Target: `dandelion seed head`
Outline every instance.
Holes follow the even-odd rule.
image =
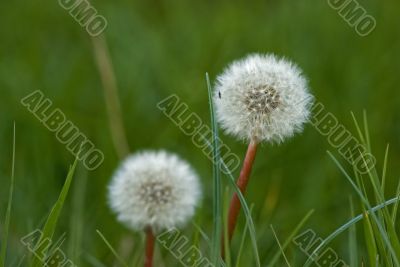
[[[280,143],[286,138],[293,136],[296,132],[301,132],[304,124],[308,119],[313,98],[309,92],[307,82],[298,67],[289,61],[271,54],[266,55],[252,54],[243,59],[233,62],[217,78],[213,100],[216,108],[216,116],[222,127],[226,132],[244,140],[267,141]]]
[[[200,185],[197,174],[193,170],[188,164],[176,155],[163,151],[145,151],[130,156],[118,168],[113,177],[109,186],[109,203],[112,209],[118,215],[118,220],[134,230],[141,230],[148,226],[152,227],[156,231],[182,226],[192,217],[201,195]]]

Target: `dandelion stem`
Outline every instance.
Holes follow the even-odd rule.
[[[144,267],[152,267],[153,265],[153,258],[155,241],[155,237],[151,228],[152,227],[147,227],[145,231],[146,231],[146,245],[145,260]]]
[[[251,171],[255,157],[257,149],[257,142],[253,140],[249,144],[243,164],[239,177],[237,181],[237,185],[240,190],[242,194],[245,194],[246,188],[249,181]],[[235,192],[230,203],[229,211],[228,216],[228,238],[229,242],[232,238],[237,223],[237,219],[241,208],[241,204],[237,194]],[[222,238],[223,243],[224,238]]]

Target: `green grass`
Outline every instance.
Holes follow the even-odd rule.
[[[70,187],[74,174],[77,162],[77,158],[70,168],[62,190],[47,219],[42,230],[42,234],[35,247],[34,253],[46,255],[49,257],[48,248],[44,248],[44,249],[40,246],[43,241],[47,239],[54,241],[54,236],[59,218],[67,196],[69,191]],[[33,262],[29,265],[33,267],[38,267],[43,266],[42,260],[37,257],[33,257]]]
[[[369,262],[371,266],[400,266],[400,254],[399,237],[392,218],[389,213],[388,205],[393,204],[398,204],[400,198],[395,197],[385,202],[383,183],[385,179],[388,156],[388,149],[386,149],[383,165],[383,172],[380,180],[377,174],[376,164],[361,179],[354,163],[354,171],[355,179],[350,176],[332,153],[328,151],[329,155],[351,185],[359,197],[360,203],[363,208],[363,213],[355,217],[332,233],[314,250],[313,254],[317,254],[341,233],[351,227],[352,236],[351,241],[351,258],[352,266],[358,266],[354,257],[357,253],[356,241],[354,224],[362,219],[365,221],[364,226],[365,240],[368,250]],[[352,114],[362,145],[367,148],[367,152],[372,153],[370,145],[369,133],[366,114],[365,111],[363,115],[364,127],[364,135],[361,131],[358,123],[353,113]],[[363,179],[369,178],[373,191],[373,196],[367,196]],[[380,204],[373,207],[371,206],[372,198]],[[311,257],[309,257],[306,266],[311,265]],[[350,204],[352,215],[354,212],[354,206]],[[395,206],[393,212],[397,212],[397,206]]]
[[[130,266],[142,266],[143,236],[120,225],[106,203],[107,185],[126,148],[133,152],[148,148],[164,148],[177,153],[188,160],[200,175],[204,196],[193,222],[182,228],[182,233],[211,261],[220,263],[220,241],[225,211],[223,189],[228,188],[230,195],[238,190],[234,185],[240,170],[224,174],[208,159],[198,147],[155,107],[158,102],[171,94],[176,94],[213,130],[214,138],[208,145],[218,155],[217,136],[240,158],[244,156],[246,144],[233,138],[217,128],[204,81],[204,73],[208,72],[211,78],[207,83],[210,92],[216,77],[229,62],[252,52],[272,52],[293,59],[302,69],[309,81],[312,93],[358,139],[364,143],[377,159],[376,169],[365,175],[359,175],[310,124],[298,135],[280,145],[263,144],[259,148],[246,196],[239,194],[243,208],[234,238],[230,244],[231,266],[288,266],[283,254],[291,266],[303,266],[308,257],[292,242],[293,236],[305,229],[311,229],[325,240],[324,247],[332,247],[343,260],[352,265],[379,266],[396,266],[400,260],[399,247],[400,145],[398,75],[400,52],[400,39],[398,33],[398,13],[400,2],[391,0],[384,3],[368,0],[359,3],[377,20],[377,29],[368,37],[359,37],[355,32],[326,1],[294,1],[289,0],[247,1],[128,1],[112,2],[104,0],[90,1],[109,24],[104,35],[118,88],[121,111],[117,129],[109,129],[117,113],[109,115],[105,98],[115,104],[104,92],[93,48],[90,37],[56,1],[45,3],[33,0],[2,2],[0,10],[1,31],[0,96],[0,266],[40,266],[19,239],[36,229],[44,229],[46,233],[79,266],[122,266],[118,258]],[[105,154],[105,162],[96,171],[86,171],[78,164],[74,177],[64,178],[74,157],[35,117],[20,104],[20,99],[38,88]],[[155,253],[157,266],[179,266],[179,261],[159,245]],[[127,143],[117,138],[118,134],[126,135]],[[108,242],[98,236],[97,228]],[[14,120],[17,126],[16,139],[14,134]],[[368,111],[368,117],[360,113],[364,109]],[[62,207],[53,203],[63,200]],[[349,116],[349,110],[354,110],[355,114]]]
[[[0,266],[3,267],[5,266],[6,259],[7,253],[7,247],[9,231],[11,216],[11,212],[13,199],[15,178],[15,144],[16,140],[15,131],[15,123],[14,121],[13,135],[13,139],[12,160],[11,177],[9,193],[8,204],[6,213],[5,218],[3,234],[2,243],[1,241],[0,262]]]
[[[210,109],[211,125],[213,133],[212,143],[213,175],[213,216],[213,231],[211,261],[214,266],[218,266],[220,261],[221,249],[222,220],[221,188],[221,176],[220,163],[221,159],[220,156],[219,143],[218,128],[214,112],[214,104],[212,99],[213,93],[210,82],[209,77],[207,72],[206,74],[206,80],[208,92]]]

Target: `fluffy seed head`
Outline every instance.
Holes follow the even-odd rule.
[[[109,186],[109,203],[111,207],[118,216],[118,220],[133,229],[140,230],[148,226],[152,227],[156,231],[183,225],[194,213],[195,208],[198,203],[201,193],[198,177],[188,164],[177,156],[165,151],[145,151],[131,156],[126,159],[117,170],[114,175]]]
[[[293,136],[297,132],[301,131],[310,114],[310,108],[313,97],[308,91],[307,81],[302,75],[300,69],[291,62],[273,55],[265,55],[253,54],[243,59],[236,61],[229,65],[217,79],[214,95],[214,100],[217,118],[226,132],[234,135],[242,139],[253,140],[257,142],[265,141],[282,142],[285,138]]]

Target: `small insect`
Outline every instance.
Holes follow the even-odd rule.
[[[219,90],[218,94],[220,99],[221,99],[221,92]]]

